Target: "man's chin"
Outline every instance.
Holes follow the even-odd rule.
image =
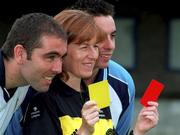
[[[107,68],[108,66],[108,62],[104,63],[106,62],[102,63],[100,63],[99,62],[98,67],[102,69],[104,68]]]
[[[43,93],[48,92],[49,88],[49,86],[45,87],[43,87],[42,89],[42,87],[38,89],[38,87],[36,90],[41,93]]]

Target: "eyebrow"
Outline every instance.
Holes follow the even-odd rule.
[[[49,52],[43,55],[46,55],[44,56],[52,55],[56,55],[61,56],[61,54],[60,54],[55,51],[50,51],[52,52]]]

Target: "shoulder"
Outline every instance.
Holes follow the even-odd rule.
[[[108,66],[109,74],[118,78],[126,82],[133,81],[132,77],[128,71],[121,65],[112,60],[111,59]]]
[[[49,99],[47,97],[45,93],[39,93],[35,94],[31,100],[31,102],[30,100],[27,106],[24,110],[25,110],[24,116],[24,120],[23,122],[25,126],[26,124],[26,126],[33,121],[35,122],[38,121],[42,120],[45,114],[46,112],[47,114],[47,103],[49,103]],[[22,109],[22,106],[21,107]]]
[[[129,72],[121,65],[112,60],[111,59],[108,65],[109,75],[110,76],[117,79],[118,80],[128,85],[128,89],[131,95],[134,96],[135,94],[135,88],[133,79]]]
[[[52,125],[54,124],[54,118],[56,121],[56,112],[53,105],[51,104],[51,100],[49,100],[49,96],[47,94],[43,93],[38,93],[38,94],[34,96],[27,108],[26,113],[25,113],[23,121],[22,120],[23,130],[24,134],[44,134],[42,135],[49,134],[55,134],[54,131],[56,130],[56,126]]]

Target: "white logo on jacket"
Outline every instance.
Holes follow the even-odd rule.
[[[31,119],[35,118],[40,117],[40,112],[38,108],[39,107],[34,106],[32,111],[31,114]]]

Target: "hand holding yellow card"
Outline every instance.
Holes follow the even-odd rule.
[[[97,105],[100,109],[103,108],[110,106],[110,97],[109,90],[108,81],[106,80],[105,80],[92,84],[88,85],[90,100],[92,100],[96,101]]]

